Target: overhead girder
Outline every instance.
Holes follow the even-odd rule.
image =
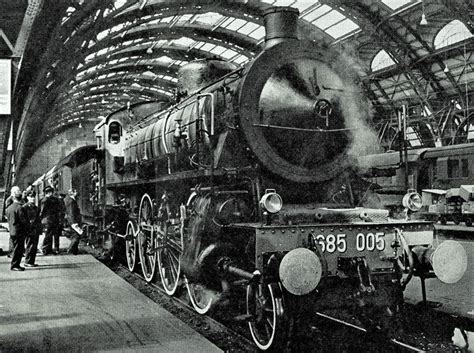
[[[355,20],[358,20],[361,27],[372,29],[372,34],[377,40],[380,45],[384,49],[396,59],[397,63],[406,69],[405,72],[410,75],[411,64],[416,62],[422,58],[419,55],[407,41],[406,38],[401,37],[390,24],[390,22],[398,20],[399,16],[393,16],[389,18],[385,18],[380,15],[381,6],[377,6],[377,12],[373,10],[373,6],[365,0],[355,2],[347,0],[322,0],[326,3],[345,8],[346,12],[350,12],[356,15]],[[432,85],[433,90],[437,92],[442,92],[443,90],[436,76],[429,70],[421,66],[420,68],[423,78]],[[426,101],[416,79],[412,78],[411,81],[416,91],[420,98]],[[380,32],[384,33],[381,36]],[[386,42],[389,38],[389,43]]]
[[[131,26],[127,29],[122,29],[109,35],[98,41],[84,52],[84,58],[92,53],[111,46],[116,46],[128,41],[155,36],[160,36],[160,39],[164,39],[186,37],[199,41],[214,43],[238,51],[246,51],[247,55],[251,52],[255,52],[260,49],[256,40],[250,37],[222,27],[214,28],[212,26],[195,23],[179,23],[170,28],[168,23],[149,24],[145,24],[138,26]]]
[[[76,73],[76,77],[82,72],[95,67],[99,67],[100,69],[90,74],[93,77],[100,75],[106,70],[108,62],[125,58],[132,58],[118,63],[110,64],[114,66],[123,68],[137,66],[148,66],[153,65],[153,62],[144,63],[140,65],[140,61],[152,60],[155,57],[159,57],[165,55],[177,60],[181,60],[188,61],[198,59],[215,57],[213,55],[205,51],[195,49],[187,50],[184,48],[178,48],[174,46],[163,46],[154,50],[153,55],[147,54],[147,56],[143,58],[142,54],[146,52],[147,46],[139,47],[138,48],[134,47],[126,51],[118,51],[111,55],[104,55],[100,60],[94,60],[80,68]],[[52,88],[50,87],[48,96],[54,96],[55,93],[64,91],[65,86],[69,84],[70,80],[62,82],[60,85]],[[81,77],[80,79],[74,78],[75,83],[80,82],[84,79]],[[87,76],[87,80],[91,77]]]
[[[92,81],[94,82],[88,86],[82,88],[79,95],[74,96],[72,92],[69,96],[57,104],[58,109],[65,107],[74,102],[79,100],[84,99],[98,90],[92,90],[92,88],[97,87],[106,87],[115,86],[122,89],[129,89],[135,83],[140,82],[140,85],[144,91],[158,92],[150,89],[153,88],[158,88],[166,91],[167,89],[170,90],[175,89],[177,85],[171,82],[167,81],[166,86],[162,85],[156,85],[154,79],[143,79],[143,78],[138,81],[136,79],[129,77],[115,77],[105,80]]]
[[[92,92],[96,95],[101,95],[105,97],[107,93],[121,93],[125,99],[129,101],[133,100],[134,96],[147,96],[153,100],[169,100],[169,96],[159,92],[153,90],[134,87],[133,86],[125,88],[121,88],[114,85],[113,86],[101,88]],[[62,112],[63,115],[68,112],[67,110]],[[126,99],[124,93],[129,94]],[[54,117],[51,117],[47,120],[50,120]],[[68,109],[75,109],[72,107]]]
[[[424,65],[416,65],[417,70],[425,70],[429,73],[430,83],[433,83],[432,88],[440,92],[441,93],[441,97],[446,98],[446,94],[438,79],[436,78],[436,81],[432,81],[432,77],[436,77],[428,64],[430,60],[435,63],[437,63],[440,67],[444,66],[443,62],[438,56],[434,55],[434,50],[430,47],[426,41],[422,39],[419,33],[408,23],[400,16],[396,16],[397,20],[400,22],[410,35],[414,37],[423,47],[428,54],[420,58],[412,64],[412,69],[418,61],[423,61]],[[450,72],[445,73],[453,87],[455,87],[458,93],[458,94],[462,94],[460,89],[454,78]]]
[[[186,51],[186,54],[183,54],[184,50],[183,49],[169,48],[164,47],[154,51],[154,56],[162,56],[156,54],[164,54],[176,60],[192,60],[200,58],[213,57],[208,52],[196,50]],[[71,81],[67,81],[63,81],[61,85],[50,90],[47,96],[45,106],[50,106],[55,103],[59,93],[67,91],[67,87]],[[115,64],[112,64],[114,68],[126,69],[130,68],[154,66],[154,63],[150,62],[142,65],[137,65],[137,59],[132,59],[130,60]],[[86,80],[107,72],[107,67],[108,66],[103,66],[89,77],[80,79],[74,82],[79,83],[84,79]],[[115,55],[109,59],[121,59],[120,53]],[[94,63],[95,65],[90,67],[98,66],[104,64],[98,63]],[[138,54],[144,50],[137,50]],[[85,68],[81,68],[81,72],[86,70]],[[136,54],[132,52],[126,54]],[[125,53],[121,54],[125,57]],[[184,57],[188,54],[188,58]],[[145,60],[151,59],[149,57]],[[70,88],[74,90],[74,87]],[[108,63],[104,62],[105,65]]]
[[[94,106],[96,114],[92,118],[94,119],[98,116],[103,115],[98,112],[109,112],[114,110],[113,105],[117,106],[118,108],[122,107],[126,104],[129,99],[124,99],[128,97],[123,97],[123,98],[113,103],[109,103],[105,104],[101,103],[101,100],[96,100]],[[76,115],[80,115],[84,110],[84,106],[77,106],[76,109],[70,108],[66,111],[58,118],[54,122],[56,125],[62,122],[67,121]],[[83,117],[81,120],[85,119],[86,120],[92,117]],[[147,99],[151,99],[148,96]],[[54,126],[51,127],[54,128]]]
[[[99,74],[98,78],[105,75],[115,74],[117,75],[122,74],[124,75],[137,74],[135,73],[142,74],[149,71],[156,75],[167,75],[173,77],[177,74],[179,65],[175,65],[169,66],[163,63],[159,62],[153,62],[151,63],[140,63],[132,65],[128,63],[124,64],[123,63],[115,64],[102,68]],[[82,83],[95,78],[97,74],[95,73],[90,73],[85,75],[77,82]]]
[[[252,21],[263,26],[263,19],[262,17],[264,10],[272,6],[272,5],[253,0],[244,1],[240,0],[222,0],[218,1],[212,0],[201,0],[198,6],[190,0],[173,0],[157,1],[155,0],[152,4],[150,0],[141,11],[138,6],[126,11],[120,11],[119,15],[113,16],[113,20],[110,22],[112,27],[122,22],[133,21],[140,17],[151,16],[168,17],[173,15],[194,14],[201,14],[211,12],[219,13],[224,16],[233,17],[247,21]],[[332,42],[333,38],[322,30],[304,21],[299,21],[299,30],[301,35],[306,38],[317,41],[322,41],[328,44]]]
[[[99,26],[94,27],[94,32],[89,27],[88,31],[90,35],[85,40],[85,34],[80,31],[75,32],[73,36],[77,38],[76,40],[72,41],[72,36],[62,48],[64,52],[66,52],[70,55],[61,55],[63,63],[65,57],[69,57],[73,59],[74,62],[78,63],[93,51],[92,50],[82,49],[78,42],[84,43],[93,40],[97,43],[102,43],[103,48],[107,48],[109,41],[105,39],[98,41],[94,37],[98,31],[110,28],[121,23],[121,21],[116,22],[112,15],[107,16],[107,21],[102,21],[102,23],[108,24],[102,28]],[[176,28],[180,27],[184,28],[188,27],[202,30],[206,30],[211,33],[215,32],[214,37],[219,38],[230,34],[231,41],[243,46],[246,42],[246,37],[227,30],[213,30],[204,26],[185,24],[179,24]],[[177,10],[169,6],[166,10],[167,15],[156,15],[152,18],[166,17]],[[198,9],[192,6],[188,9],[193,13],[204,13],[210,11],[203,11],[203,8]],[[249,42],[250,48],[255,50],[255,41],[250,37],[248,37],[247,42]],[[146,19],[148,20],[137,21],[137,24],[132,24],[130,28],[134,28],[141,23],[147,23],[153,19]],[[74,70],[74,64],[70,62],[66,62],[62,65],[69,67],[70,71]],[[186,13],[184,9],[180,9],[180,14]],[[61,71],[65,72],[66,70],[61,70],[57,66],[56,71]],[[242,15],[238,16],[248,20],[250,19]],[[233,46],[229,45],[234,50],[238,49]],[[113,34],[114,38],[120,31]],[[95,43],[91,48],[98,46]],[[121,39],[115,38],[117,42]],[[205,40],[212,42],[212,39]],[[159,25],[154,26],[159,29]]]
[[[149,89],[144,89],[132,87],[127,88],[126,90],[114,87],[104,87],[94,92],[94,94],[99,95],[106,96],[104,95],[110,92],[121,92],[130,93],[130,96],[124,97],[124,101],[132,101],[136,96],[144,97],[148,97],[148,99],[169,101],[169,96],[163,94]],[[50,116],[47,121],[53,121],[59,116],[64,116],[72,112],[80,107],[84,104],[88,104],[88,102],[83,102],[85,103],[69,104],[69,106],[64,107],[62,111],[53,116]],[[103,106],[104,104],[97,102]]]
[[[393,56],[398,64],[404,68],[404,73],[418,98],[422,100],[427,107],[433,112],[431,102],[426,95],[417,77],[415,76],[411,65],[421,59],[416,51],[390,24],[394,17],[384,18],[380,15],[380,6],[377,6],[375,12],[373,3],[367,3],[367,0],[359,2],[352,2],[348,0],[324,0],[324,2],[343,7],[358,17],[360,27],[371,28],[374,36],[382,47],[391,55]],[[420,67],[420,74],[424,81],[429,83],[435,92],[442,92],[441,96],[445,95],[443,89],[434,73],[425,67]],[[389,43],[386,42],[389,38]],[[380,33],[383,33],[383,37]]]
[[[118,58],[114,56],[118,53],[128,53],[127,48],[131,48],[125,46],[124,48],[120,47],[115,48],[107,52],[93,58],[90,63],[84,65],[79,69],[74,70],[73,67],[95,51],[91,50],[82,52],[81,57],[75,57],[75,61],[77,64],[67,64],[68,70],[72,75],[75,70],[76,74],[81,72],[90,67],[95,66],[104,61],[108,61]],[[217,34],[219,32],[206,29],[204,34],[208,34],[209,36],[204,36],[198,33],[188,35],[188,37],[198,40],[207,42],[226,47],[246,56],[250,56],[251,54],[250,49],[254,51],[258,49],[257,43],[248,44],[243,48],[213,39],[212,33]],[[171,31],[171,29],[162,29],[152,33],[156,36],[164,36],[160,39],[178,38],[186,34],[186,28],[200,27],[196,25],[190,26],[181,26],[178,31]],[[147,43],[154,41],[150,36],[141,41],[133,44],[133,50],[140,54],[144,54],[138,48],[142,43],[147,45],[142,48],[146,51],[151,45]],[[111,42],[104,43],[98,47],[94,46],[90,49],[94,48],[96,53],[100,50],[126,41],[126,38],[123,39],[119,38]],[[172,50],[176,49],[183,50],[183,52],[189,53],[191,51],[186,47],[178,48],[172,45],[162,46]],[[205,57],[210,55],[206,51],[201,51],[205,53],[201,56]],[[136,33],[137,36],[143,32],[141,31]],[[227,35],[225,30],[223,36]],[[193,49],[200,52],[201,50],[197,49]]]

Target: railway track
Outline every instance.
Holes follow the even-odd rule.
[[[362,327],[345,321],[323,313],[318,312],[316,315],[321,318],[334,322],[352,329],[359,332],[366,334],[369,332],[366,329]],[[393,338],[389,338],[388,342],[395,348],[402,350],[400,351],[423,353],[427,351],[406,343],[400,341],[400,340]]]
[[[197,314],[193,308],[186,302],[185,298],[178,296],[169,297],[159,283],[147,283],[140,273],[130,272],[126,266],[119,264],[111,269],[134,286],[138,286],[140,290],[171,312],[179,317],[198,332],[213,342],[226,352],[258,352],[253,342],[242,334],[210,316]],[[365,328],[324,313],[317,313],[318,318],[330,322],[346,329],[341,331],[336,337],[342,336],[347,341],[352,342],[353,345],[358,346],[358,342],[370,351],[381,349],[380,344],[365,339],[369,334]],[[334,333],[333,327],[329,325],[327,330],[320,329],[321,325],[318,325],[318,334],[326,338],[322,348],[319,342],[310,336],[313,331],[310,326],[306,333],[297,338],[306,342],[303,346],[299,343],[292,344],[292,348],[285,348],[286,352],[304,352],[309,348],[321,351],[332,351],[331,345],[328,341]],[[394,338],[389,338],[385,343],[384,352],[414,352],[419,353],[428,351]],[[245,330],[244,325],[237,323],[240,329]],[[315,346],[309,347],[313,342]]]
[[[404,327],[405,332],[394,338],[380,336],[376,337],[373,333],[344,316],[334,315],[340,313],[322,312],[316,313],[317,323],[308,321],[303,324],[290,342],[282,351],[287,353],[315,351],[322,352],[346,351],[379,352],[455,352],[459,348],[452,344],[446,333],[453,328],[458,326],[451,316],[435,312],[418,311],[416,306],[407,304],[404,320],[408,322]],[[199,315],[187,301],[187,295],[185,290],[172,297],[168,296],[159,281],[151,283],[146,282],[142,275],[136,272],[130,272],[126,266],[118,263],[109,261],[100,256],[100,250],[88,247],[84,249],[103,262],[116,273],[139,290],[222,349],[227,352],[258,352],[248,333],[248,325],[233,319],[237,315],[228,314],[233,310],[228,310],[224,313],[216,310],[212,317],[207,315]],[[433,332],[427,332],[420,326],[436,327]]]

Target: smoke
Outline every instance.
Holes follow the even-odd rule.
[[[362,89],[358,72],[362,72],[361,66],[352,54],[347,50],[340,53],[334,61],[331,66],[336,73],[342,78],[344,91],[335,93],[339,94],[339,100],[341,109],[345,120],[345,124],[352,132],[352,141],[348,151],[348,155],[353,157],[380,152],[380,148],[377,133],[369,124],[372,120],[373,112],[372,106],[365,95]]]
[[[265,85],[260,98],[260,107],[264,112],[273,111],[291,111],[293,116],[297,116],[303,113],[312,113],[312,106],[315,101],[290,86],[290,82],[287,80],[282,80],[271,77]],[[262,121],[262,123],[266,124],[270,123],[274,124],[274,121]],[[268,118],[270,114],[265,117]]]

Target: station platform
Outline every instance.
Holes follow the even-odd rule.
[[[0,259],[0,352],[188,352],[221,352],[221,350],[164,309],[141,293],[90,255],[62,255],[38,256],[36,262],[39,266],[35,268],[28,268],[22,272],[10,271],[10,259],[4,254]],[[8,247],[8,232],[0,229],[0,246],[5,251]],[[62,249],[66,249],[68,243],[67,239],[61,237]]]

